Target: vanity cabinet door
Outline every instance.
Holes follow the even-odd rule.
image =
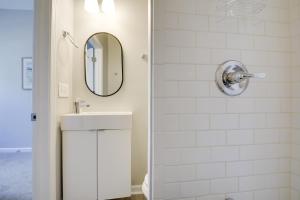
[[[97,136],[98,138],[97,131],[64,131],[63,134],[63,182],[64,200],[97,200]]]
[[[131,196],[131,135],[130,130],[106,130],[98,132],[98,200],[111,199]]]

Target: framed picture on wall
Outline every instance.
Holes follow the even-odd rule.
[[[22,60],[22,86],[24,90],[32,90],[33,74],[33,67],[32,58],[30,57],[23,57]]]

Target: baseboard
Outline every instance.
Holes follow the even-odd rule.
[[[142,185],[132,185],[131,188],[131,194],[134,195],[143,194],[142,189]]]
[[[32,152],[32,148],[0,148],[0,153],[27,153]]]

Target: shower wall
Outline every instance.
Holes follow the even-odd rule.
[[[295,43],[300,41],[299,20],[299,0],[290,0],[295,14],[291,16],[289,2],[285,0],[270,0],[265,10],[256,16],[227,17],[216,11],[216,0],[154,0],[154,52],[153,79],[154,85],[153,92],[154,114],[153,118],[154,144],[153,162],[154,166],[154,186],[153,191],[155,200],[171,199],[200,200],[224,200],[226,196],[239,200],[280,200],[299,199],[300,182],[300,160],[300,138],[296,131],[299,126],[300,115],[296,113],[292,115],[291,110],[295,111],[300,110],[300,91],[300,80],[295,72],[293,83],[295,90],[291,91],[291,69],[300,71],[299,53],[300,49]],[[250,72],[267,72],[267,78],[263,80],[251,80],[249,87],[245,93],[237,97],[227,97],[218,90],[214,82],[216,70],[219,64],[232,59],[242,61],[247,67]],[[291,20],[298,26],[297,30],[290,31]],[[291,154],[292,118],[293,122],[293,154]],[[293,155],[293,175],[291,180],[291,155]],[[293,110],[291,104],[292,93],[294,97]],[[296,57],[291,61],[292,49]],[[295,188],[291,196],[291,186]],[[294,37],[289,37],[293,31]]]
[[[291,0],[291,29],[292,51],[292,98],[292,116],[293,120],[292,125],[292,151],[291,174],[291,189],[292,187],[291,199],[294,200],[300,199],[300,76],[299,78],[300,70],[300,12],[300,0]]]

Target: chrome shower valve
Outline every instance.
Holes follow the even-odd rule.
[[[259,73],[253,74],[242,72],[234,72],[226,74],[225,75],[224,77],[225,79],[224,81],[231,84],[241,83],[243,80],[251,78],[260,78],[262,79],[266,77],[266,74],[264,73]]]
[[[225,94],[229,96],[236,96],[242,94],[247,88],[249,84],[249,79],[252,78],[265,78],[267,74],[263,73],[257,73],[253,74],[249,73],[248,72],[245,66],[245,65],[238,61],[232,60],[228,61],[227,61],[220,65],[216,72],[216,83],[219,89]]]

